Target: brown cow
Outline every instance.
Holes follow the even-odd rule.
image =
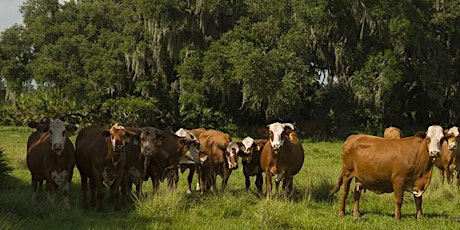
[[[434,163],[432,159],[441,155],[441,146],[444,140],[443,128],[437,125],[434,125],[429,127],[426,133],[418,133],[422,136],[415,136],[398,139],[389,139],[361,134],[349,136],[343,145],[343,154],[342,171],[337,183],[330,194],[332,195],[338,191],[342,184],[344,185],[338,214],[342,217],[345,213],[345,204],[352,178],[356,178],[356,186],[354,192],[354,203],[353,214],[356,218],[360,215],[359,208],[359,203],[362,189],[366,189],[379,193],[389,193],[394,192],[395,212],[394,218],[398,220],[401,219],[401,207],[403,200],[403,195],[404,191],[412,192],[414,195],[418,218],[422,217],[422,196],[430,183]]]
[[[245,138],[240,142],[237,142],[239,149],[238,154],[242,159],[243,171],[245,178],[245,185],[248,190],[250,186],[250,176],[256,176],[255,185],[259,192],[262,193],[262,186],[263,182],[262,173],[263,171],[260,165],[260,157],[262,150],[264,146],[268,140],[255,140],[249,136]]]
[[[158,189],[160,181],[163,181],[166,177],[168,180],[168,185],[175,188],[177,186],[178,178],[178,169],[179,161],[182,156],[186,155],[190,148],[196,141],[196,139],[191,139],[187,137],[180,137],[172,133],[151,127],[144,127],[141,131],[140,137],[141,141],[141,151],[145,158],[144,166],[145,168],[145,180],[151,177],[154,192]]]
[[[265,145],[262,151],[261,156],[260,163],[266,177],[266,198],[270,199],[271,195],[272,183],[271,177],[274,176],[276,188],[275,186],[275,195],[278,195],[278,190],[280,181],[283,181],[283,189],[286,196],[290,196],[293,184],[293,177],[299,172],[303,165],[304,159],[304,151],[295,131],[294,130],[294,125],[290,123],[281,123],[278,122],[268,125],[268,130],[265,131],[269,136],[269,140]]]
[[[129,138],[125,138],[125,145],[126,159],[121,189],[123,197],[127,197],[128,191],[131,195],[136,195],[138,198],[142,193],[142,183],[144,180],[144,158],[141,153],[140,143],[139,136],[137,135]],[[131,192],[133,184],[136,186],[136,190],[135,194]],[[130,131],[137,132],[137,130],[129,129]]]
[[[64,201],[68,207],[70,206],[69,199],[69,189],[73,174],[75,163],[75,150],[71,141],[69,140],[68,135],[76,130],[75,125],[67,125],[59,119],[55,119],[51,122],[48,120],[37,125],[29,125],[37,128],[37,131],[33,132],[29,137],[27,147],[27,155],[26,159],[28,168],[31,171],[33,191],[33,198],[44,180],[46,180],[46,186],[49,200],[53,200],[54,195],[60,186],[63,191]]]
[[[399,139],[403,138],[403,136],[402,132],[399,128],[390,126],[384,130],[384,134],[383,137],[389,139]]]
[[[457,144],[460,137],[460,133],[457,126],[454,126],[449,129],[444,130],[444,134],[447,141],[444,142],[442,146],[442,150],[441,156],[435,160],[435,165],[440,171],[440,175],[441,183],[444,184],[444,179],[446,174],[448,184],[452,183],[452,177],[457,168],[456,161],[456,155],[457,157],[460,150],[457,150]]]
[[[202,165],[202,171],[200,175],[201,191],[202,194],[212,187],[217,191],[216,182],[217,174],[222,178],[222,190],[225,189],[232,171],[237,168],[237,154],[238,146],[233,142],[228,134],[215,130],[205,130],[199,136],[199,141],[207,157],[202,157],[203,164]]]
[[[87,200],[88,178],[90,182],[91,194],[91,206],[96,205],[97,211],[102,211],[103,207],[102,203],[104,195],[103,184],[110,188],[111,197],[114,204],[114,209],[119,211],[121,203],[119,197],[119,193],[126,160],[125,145],[125,136],[130,136],[136,134],[128,131],[121,125],[115,124],[109,129],[94,125],[82,129],[76,140],[76,164],[81,176],[82,194],[83,207],[87,207]]]

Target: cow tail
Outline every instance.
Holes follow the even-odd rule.
[[[343,178],[341,174],[340,176],[337,183],[336,184],[334,188],[330,191],[329,195],[331,196],[337,192],[340,188],[343,182]]]

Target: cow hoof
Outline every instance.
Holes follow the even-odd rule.
[[[343,211],[339,211],[338,215],[339,217],[343,217],[345,214],[345,212]]]
[[[191,190],[187,190],[187,192],[186,192],[188,195],[192,194]]]

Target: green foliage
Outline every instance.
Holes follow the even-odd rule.
[[[5,177],[12,172],[13,168],[9,166],[7,161],[6,158],[5,153],[3,149],[0,149],[0,190],[2,190],[5,181]]]
[[[159,112],[157,105],[157,101],[153,99],[147,100],[141,97],[137,97],[129,96],[130,97],[111,99],[107,100],[102,104],[101,113],[108,114],[108,119],[105,123],[110,124],[119,123],[124,124],[141,124],[145,125],[154,121]]]

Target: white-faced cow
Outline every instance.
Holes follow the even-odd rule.
[[[342,171],[337,183],[331,192],[331,195],[339,190],[342,184],[344,185],[338,214],[342,217],[345,213],[345,203],[348,195],[350,184],[354,177],[356,181],[356,186],[354,192],[354,200],[353,215],[356,217],[360,216],[359,205],[362,188],[379,193],[394,193],[395,211],[394,219],[401,220],[401,207],[403,200],[403,195],[404,191],[409,191],[414,195],[418,218],[422,217],[422,196],[430,184],[434,162],[434,158],[441,156],[441,147],[444,140],[443,128],[437,125],[429,126],[427,131],[416,136],[408,137],[400,139],[387,139],[379,137],[359,134],[357,135],[350,135],[343,144],[342,160]]]
[[[62,188],[65,202],[67,206],[70,206],[69,201],[69,189],[73,175],[73,171],[75,164],[75,150],[73,145],[67,136],[76,130],[75,125],[65,125],[65,123],[59,119],[55,119],[48,123],[48,121],[44,122],[42,126],[35,126],[38,130],[30,135],[27,146],[27,165],[32,177],[33,198],[45,179],[49,199],[52,200],[58,188]]]
[[[268,125],[268,130],[264,131],[268,133],[269,139],[262,150],[260,163],[266,177],[266,198],[270,200],[272,185],[272,175],[275,180],[275,195],[278,195],[279,182],[283,181],[283,189],[286,196],[290,196],[292,191],[293,181],[293,177],[299,172],[303,165],[304,159],[304,151],[301,143],[298,138],[293,124],[289,123],[280,123],[278,122]]]
[[[135,133],[128,131],[121,125],[116,124],[108,129],[95,125],[83,128],[77,137],[76,142],[76,164],[81,176],[82,195],[83,207],[87,207],[87,201],[88,179],[89,179],[91,191],[91,206],[96,205],[97,211],[102,211],[103,207],[102,203],[104,195],[104,184],[110,188],[111,197],[114,204],[114,209],[119,211],[121,204],[119,194],[121,187],[122,176],[124,175],[124,169],[126,161],[125,144],[125,137],[135,135]]]
[[[435,160],[435,165],[440,171],[440,175],[441,183],[444,184],[444,179],[446,175],[447,181],[449,184],[452,182],[452,178],[454,173],[457,169],[456,159],[460,151],[457,147],[460,136],[459,128],[456,126],[451,127],[451,128],[444,130],[444,134],[447,141],[444,142],[442,146],[442,153],[440,157]]]
[[[258,190],[262,194],[262,188],[263,180],[262,175],[263,171],[260,165],[260,158],[262,150],[264,146],[268,140],[255,140],[249,136],[244,138],[241,142],[236,142],[239,147],[238,155],[242,158],[243,171],[245,178],[245,185],[248,190],[250,186],[250,176],[256,176],[255,185]]]

